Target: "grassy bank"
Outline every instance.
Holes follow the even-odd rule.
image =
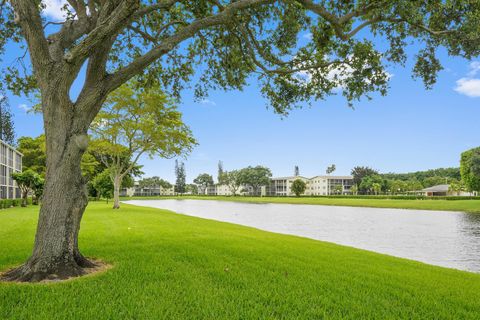
[[[215,196],[181,196],[174,199],[195,199],[210,200],[231,201],[261,203],[277,203],[300,204],[319,205],[342,206],[365,207],[389,208],[408,209],[433,210],[459,211],[463,212],[480,213],[480,200],[411,200],[395,199],[343,198],[309,197],[247,197],[239,196],[235,197]],[[135,198],[124,198],[125,200],[132,199],[164,199],[169,197],[139,197]]]
[[[100,258],[114,265],[112,269],[103,274],[58,284],[24,285],[0,283],[0,319],[258,319],[477,319],[480,312],[480,275],[442,268],[341,246],[297,237],[275,234],[235,225],[179,215],[163,210],[125,206],[120,211],[113,211],[105,203],[93,203],[87,209],[81,231],[81,247],[87,256]],[[14,266],[25,260],[30,253],[37,216],[36,207],[10,209],[0,212],[0,270]]]

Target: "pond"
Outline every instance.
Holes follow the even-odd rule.
[[[261,204],[204,200],[132,200],[124,203],[142,206],[166,209],[186,215],[233,223],[268,231],[305,237],[339,244],[419,261],[435,265],[475,272],[480,272],[480,215],[455,212],[349,207],[311,205]]]

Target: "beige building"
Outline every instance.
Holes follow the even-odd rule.
[[[135,181],[134,187],[121,189],[120,194],[120,196],[124,197],[143,196],[171,196],[175,195],[173,186],[170,188],[164,188],[160,186],[150,187],[140,187],[139,183]]]
[[[316,196],[340,194],[350,194],[350,189],[353,184],[353,176],[316,176],[311,178],[307,178],[302,176],[293,176],[287,177],[273,178],[267,194],[273,196],[293,196],[294,194],[291,190],[291,186],[294,180],[300,179],[304,181],[307,187],[304,194],[308,196]]]
[[[13,199],[21,197],[21,193],[15,182],[12,177],[12,173],[22,171],[22,157],[23,155],[11,146],[0,140],[0,199]]]

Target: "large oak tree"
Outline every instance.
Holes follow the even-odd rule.
[[[27,45],[30,68],[8,67],[3,83],[14,93],[28,93],[35,89],[39,91],[46,135],[47,165],[45,190],[32,256],[24,265],[6,274],[4,278],[9,280],[32,281],[81,275],[91,263],[81,255],[77,244],[80,223],[87,201],[80,165],[81,158],[88,146],[87,131],[109,93],[138,74],[146,85],[159,82],[167,92],[178,95],[196,70],[200,81],[195,85],[196,95],[201,98],[210,88],[240,89],[248,83],[250,76],[258,78],[263,93],[277,113],[287,113],[288,109],[306,102],[325,98],[339,89],[349,102],[376,91],[386,94],[389,76],[385,69],[389,63],[404,64],[406,57],[405,47],[412,38],[420,43],[413,73],[423,79],[428,88],[434,83],[441,65],[436,56],[437,47],[444,46],[450,54],[469,58],[478,54],[479,46],[480,4],[478,0],[447,1],[443,0],[361,0],[357,1],[319,0],[198,0],[192,1],[170,0],[68,0],[70,8],[65,21],[55,22],[42,18],[40,0],[11,0],[1,2],[0,25],[0,53],[9,39]],[[83,83],[78,97],[72,98],[70,91],[72,84],[80,74]],[[297,40],[308,31],[312,39],[302,46]]]

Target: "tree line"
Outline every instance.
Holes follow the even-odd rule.
[[[353,194],[401,194],[414,191],[418,191],[430,187],[438,185],[449,185],[449,190],[454,193],[465,192],[480,192],[480,148],[475,148],[461,153],[460,167],[454,168],[443,168],[420,171],[409,173],[381,173],[369,167],[363,166],[354,167],[351,172],[353,179],[353,186],[351,190]]]

